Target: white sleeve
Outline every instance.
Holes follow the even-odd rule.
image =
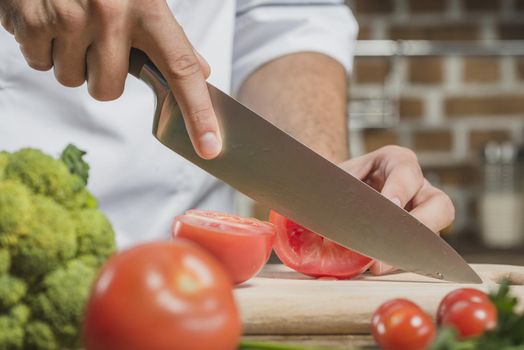
[[[352,68],[354,45],[358,29],[357,23],[348,7],[344,5],[343,0],[237,0],[233,62],[232,93],[236,94],[242,83],[254,70],[273,59],[288,54],[300,52],[315,52],[322,53],[331,57],[343,64],[349,74]]]

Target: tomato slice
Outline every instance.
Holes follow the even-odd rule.
[[[275,235],[275,231],[272,224],[251,218],[245,218],[229,214],[212,211],[196,210],[188,210],[185,215],[176,217],[173,224],[172,236],[185,238],[194,241],[203,247],[222,263],[231,276],[233,283],[238,284],[248,280],[257,274],[269,259]]]
[[[270,222],[274,224],[276,231],[276,237],[274,247],[275,252],[282,262],[289,267],[303,274],[315,277],[334,277],[340,279],[348,279],[356,277],[368,269],[373,262],[372,259],[354,252],[317,234],[281,215],[271,210],[270,217]]]

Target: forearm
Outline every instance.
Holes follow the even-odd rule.
[[[346,160],[348,156],[346,107],[347,85],[345,71],[341,64],[329,57],[318,53],[299,53],[278,58],[261,67],[246,79],[239,92],[239,97],[242,102],[267,118],[272,122],[327,158],[336,163]]]

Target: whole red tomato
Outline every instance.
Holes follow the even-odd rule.
[[[483,302],[476,302],[469,300],[459,300],[450,306],[446,313],[442,317],[441,324],[455,329],[461,339],[465,339],[482,335],[485,331],[494,329],[496,327],[497,319],[497,313],[496,308],[491,301]]]
[[[197,210],[188,210],[185,215],[178,216],[174,221],[172,233],[173,237],[186,238],[197,243],[203,247],[222,263],[226,270],[231,276],[233,283],[238,284],[250,279],[260,271],[267,261],[271,252],[275,235],[275,231],[272,224],[251,218],[245,218],[220,212]]]
[[[453,291],[449,293],[443,298],[438,307],[437,314],[437,323],[440,324],[444,315],[455,302],[462,300],[466,300],[475,302],[479,303],[490,302],[488,296],[483,292],[479,290],[471,288],[461,288]]]
[[[230,280],[218,262],[199,247],[185,240],[178,240],[174,242],[160,242],[141,245],[115,255],[104,266],[94,285],[86,310],[84,324],[84,345],[87,350],[232,350],[237,346],[241,331],[241,324],[232,293],[232,286]]]
[[[385,303],[380,307],[375,312],[372,318],[372,333],[376,341],[383,350],[420,350],[427,349],[431,343],[436,333],[436,328],[430,317],[419,308],[416,304],[404,299],[395,299]]]
[[[287,266],[303,274],[315,277],[333,277],[341,279],[349,279],[358,276],[369,268],[373,260],[348,249],[317,234],[281,215],[271,210],[270,217],[270,221],[275,226],[276,232],[276,237],[274,247],[275,252],[282,262]]]

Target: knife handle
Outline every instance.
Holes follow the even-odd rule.
[[[129,73],[136,77],[140,79],[140,73],[145,64],[150,64],[152,65],[152,63],[144,52],[140,50],[135,48],[131,48],[129,63]]]

